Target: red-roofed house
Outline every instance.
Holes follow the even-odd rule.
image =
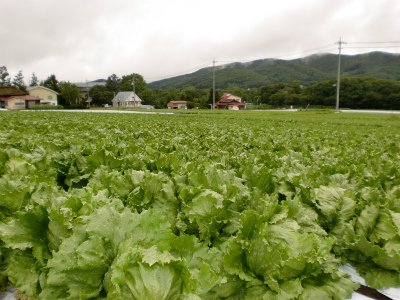
[[[33,105],[40,104],[40,98],[35,96],[28,95],[24,92],[16,88],[12,87],[0,87],[0,107],[10,109],[24,109],[28,108]]]
[[[221,109],[237,110],[245,108],[245,104],[240,97],[234,95],[229,93],[224,93],[221,97],[216,103],[216,108]]]
[[[26,95],[22,95],[20,96],[19,96],[0,97],[0,106],[4,108],[11,109],[26,109],[32,106],[40,104],[40,98],[34,96]]]

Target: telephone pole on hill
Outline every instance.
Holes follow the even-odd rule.
[[[135,74],[133,74],[132,81],[133,97],[133,106],[136,106],[136,100],[135,85]]]
[[[87,102],[90,109],[90,100],[89,89],[90,91],[88,84],[88,80],[86,80],[86,84],[87,96]]]
[[[213,78],[212,93],[213,93],[212,96],[212,110],[216,109],[215,108],[215,58],[213,61]]]
[[[338,54],[338,68],[337,75],[336,94],[336,111],[339,111],[339,107],[340,89],[340,84],[341,66],[341,55],[342,45],[346,43],[341,40],[341,36],[339,40],[336,44],[338,44],[339,51]]]

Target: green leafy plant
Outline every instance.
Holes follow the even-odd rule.
[[[115,115],[50,112],[0,113],[0,211],[0,275],[2,285],[13,284],[21,294],[40,299],[297,299],[346,299],[359,285],[338,268],[344,263],[356,268],[370,286],[380,288],[400,285],[400,204],[400,127],[394,118],[305,112],[293,114],[231,112],[172,115]]]

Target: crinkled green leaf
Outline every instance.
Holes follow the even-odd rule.
[[[313,299],[347,299],[351,297],[353,291],[356,290],[359,286],[358,284],[353,282],[348,276],[340,275],[342,276],[333,276],[333,278],[329,276],[321,275],[321,277],[312,280],[303,284],[304,289],[302,293],[298,299],[304,300]]]
[[[48,220],[46,211],[42,208],[38,206],[34,206],[33,208],[27,211],[20,211],[16,213],[14,217],[9,219],[6,223],[0,223],[0,237],[5,244],[6,247],[13,249],[21,249],[19,250],[31,249],[34,256],[43,263],[49,257],[48,249],[47,230]]]
[[[28,182],[23,181],[19,179],[12,178],[8,176],[4,176],[0,178],[0,187],[1,185],[0,194],[0,208],[3,207],[11,211],[17,211],[23,208],[27,203],[31,192],[31,188]]]
[[[35,297],[40,290],[39,285],[39,279],[41,266],[38,262],[33,256],[31,252],[27,250],[24,251],[20,250],[12,250],[7,258],[7,267],[5,272],[8,278],[13,285],[17,287],[20,292],[28,296]]]
[[[361,263],[354,263],[355,266],[358,272],[365,280],[368,285],[372,287],[377,289],[381,289],[391,287],[395,287],[400,285],[400,274],[395,271],[386,270],[378,267],[372,263],[368,262]]]
[[[190,289],[191,282],[189,273],[183,262],[179,259],[175,259],[166,253],[160,253],[154,248],[146,249],[138,248],[131,244],[131,241],[127,241],[121,247],[121,252],[116,258],[110,268],[105,277],[105,287],[108,299],[152,299],[156,300],[163,299],[180,299],[181,295]],[[150,266],[147,262],[151,262]]]

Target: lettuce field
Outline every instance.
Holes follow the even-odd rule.
[[[11,284],[21,293],[33,299],[230,299],[347,299],[358,286],[339,266],[350,264],[374,288],[400,286],[400,118],[395,116],[344,114],[320,111],[291,113],[249,112],[199,112],[170,115],[138,115],[47,112],[0,112],[0,276],[3,288]]]

